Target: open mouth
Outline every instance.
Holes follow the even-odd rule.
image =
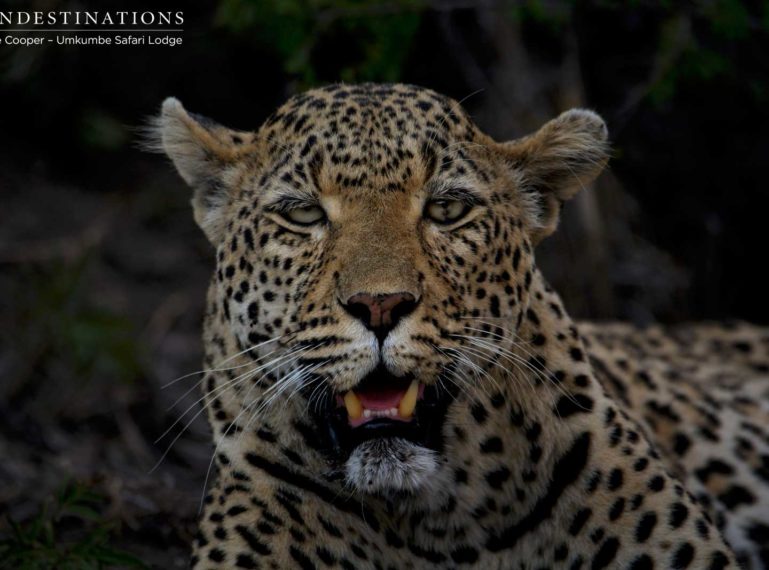
[[[327,433],[331,446],[339,456],[347,457],[355,447],[366,441],[377,438],[401,438],[440,452],[443,444],[441,431],[451,394],[433,385],[426,386],[412,376],[397,377],[388,372],[384,366],[380,365],[351,390],[337,396],[334,405],[323,411],[321,423],[327,427]]]
[[[425,386],[412,377],[395,377],[386,372],[383,368],[378,368],[371,374],[365,378],[363,382],[342,396],[337,396],[337,406],[344,406],[347,412],[349,425],[354,429],[374,420],[383,418],[404,422],[412,422],[418,401],[423,399]]]

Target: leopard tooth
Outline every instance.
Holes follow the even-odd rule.
[[[362,404],[356,394],[350,389],[344,396],[344,403],[348,413],[349,418],[357,420],[361,418],[363,414],[363,408]]]
[[[417,401],[418,395],[419,384],[417,380],[412,380],[412,381],[400,402],[398,408],[398,413],[400,417],[406,419],[411,417],[415,409]]]

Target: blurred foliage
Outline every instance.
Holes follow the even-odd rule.
[[[54,261],[45,265],[27,267],[15,293],[16,307],[14,335],[8,339],[25,361],[29,358],[39,363],[45,363],[52,368],[68,370],[80,382],[86,383],[103,378],[109,378],[113,381],[130,382],[142,372],[138,335],[129,319],[96,304],[92,296],[93,291],[87,287],[90,255],[84,254],[79,260],[70,263]]]
[[[664,65],[659,74],[652,77],[653,82],[647,93],[653,105],[661,105],[670,102],[680,85],[694,83],[705,87],[717,81],[728,82],[742,82],[748,74],[754,77],[748,82],[753,94],[759,102],[765,102],[769,92],[769,74],[766,69],[745,70],[739,55],[755,46],[758,36],[769,34],[769,0],[757,2],[747,2],[743,0],[699,0],[689,3],[666,2],[651,3],[661,14],[660,34],[656,52],[656,60]],[[649,7],[647,2],[598,2],[617,11],[641,10]]]
[[[299,81],[293,90],[300,90],[324,81],[399,81],[421,21],[429,11],[452,10],[452,6],[426,0],[394,0],[390,2],[363,0],[280,0],[269,2],[261,0],[220,0],[215,16],[215,24],[233,35],[257,39],[263,49],[273,52],[282,63],[284,71]],[[679,84],[693,81],[708,82],[739,74],[739,63],[733,60],[742,43],[752,42],[751,32],[769,32],[769,0],[753,3],[736,0],[699,0],[692,3],[594,0],[583,3],[631,14],[651,10],[657,11],[663,19],[657,50],[657,59],[666,62],[665,68],[646,92],[653,104],[663,104],[673,97]],[[572,21],[577,3],[572,0],[502,0],[496,4],[512,19],[548,28],[550,33],[559,33]],[[750,83],[754,95],[763,101],[769,93],[769,85],[762,80]]]
[[[75,483],[67,485],[53,498],[45,502],[38,513],[27,522],[20,523],[8,518],[9,531],[7,538],[0,537],[0,567],[21,570],[97,570],[116,567],[127,568],[148,568],[145,564],[130,554],[109,545],[116,532],[115,525],[104,519],[100,511],[105,502],[105,498],[90,490],[87,486]]]
[[[254,34],[267,50],[274,50],[283,63],[286,72],[297,77],[304,88],[325,79],[320,68],[328,64],[329,49],[343,60],[335,63],[337,79],[348,82],[371,81],[397,81],[426,5],[423,0],[396,0],[386,3],[361,0],[278,0],[270,3],[260,0],[221,0],[215,18],[216,24],[237,35]]]
[[[511,18],[518,20],[525,26],[530,22],[536,24],[543,25],[547,27],[551,33],[557,33],[563,30],[569,23],[573,15],[574,1],[547,2],[544,0],[527,0],[519,1],[511,0],[506,3],[509,5],[509,14]]]
[[[750,32],[751,24],[751,16],[744,2],[737,0],[719,0],[715,2],[701,2],[702,13],[707,19],[714,32],[718,35],[730,40],[738,40],[746,38]],[[762,11],[766,13],[767,5],[765,2]]]
[[[117,150],[129,143],[131,138],[126,127],[112,114],[102,109],[86,109],[81,116],[79,128],[83,143],[87,146],[105,150]]]

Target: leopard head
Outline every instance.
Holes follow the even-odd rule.
[[[484,345],[507,346],[525,314],[534,267],[533,247],[556,228],[560,206],[599,173],[607,161],[606,127],[600,117],[588,110],[568,110],[528,137],[500,144],[481,132],[456,102],[427,89],[403,85],[335,85],[292,97],[255,132],[235,131],[185,111],[176,99],[166,99],[155,130],[157,141],[194,192],[194,216],[217,251],[217,267],[210,294],[206,337],[211,367],[239,354],[261,363],[261,372],[250,378],[251,389],[237,390],[236,407],[229,416],[268,401],[280,410],[305,410],[327,442],[330,460],[339,463],[350,486],[362,493],[414,492],[441,474],[453,408],[467,405],[465,395],[478,391],[489,374]],[[290,398],[304,403],[296,409],[286,404]],[[506,323],[496,333],[493,323]]]

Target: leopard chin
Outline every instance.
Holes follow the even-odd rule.
[[[356,446],[345,463],[345,478],[349,487],[358,492],[393,499],[424,492],[436,500],[440,489],[447,488],[448,479],[443,464],[445,460],[435,451],[403,438],[394,437],[371,439]]]

